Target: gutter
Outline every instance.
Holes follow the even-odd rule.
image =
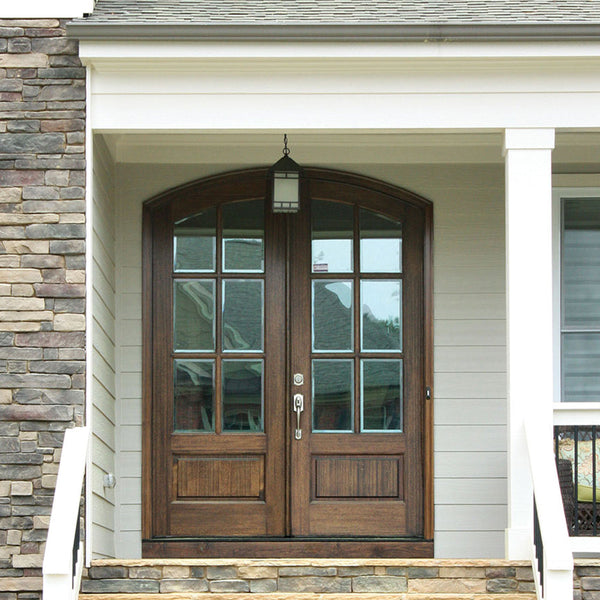
[[[114,23],[78,19],[67,24],[67,32],[70,37],[82,40],[125,40],[134,41],[151,40],[171,41],[175,40],[200,41],[274,41],[391,42],[423,42],[558,41],[600,41],[600,23],[565,24],[561,23],[537,24],[408,25],[368,24],[228,24],[163,23],[155,24],[130,22]]]

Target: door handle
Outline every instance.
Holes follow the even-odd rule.
[[[294,436],[296,440],[300,440],[302,438],[301,419],[301,414],[304,409],[304,398],[302,394],[297,393],[293,397],[293,409],[296,414],[296,425],[295,432]]]

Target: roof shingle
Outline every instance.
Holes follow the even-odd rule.
[[[235,25],[266,24],[312,24],[335,25],[402,24],[407,25],[470,24],[567,24],[600,23],[600,0],[594,0],[232,0],[98,0],[92,15],[84,20],[89,23],[124,24],[173,24],[177,23]]]

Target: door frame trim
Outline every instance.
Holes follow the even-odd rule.
[[[269,197],[267,168],[256,168],[231,171],[199,179],[161,193],[143,203],[142,252],[142,466],[142,540],[143,554],[150,557],[171,556],[237,556],[235,548],[246,547],[235,541],[199,541],[167,540],[153,536],[152,493],[152,429],[153,377],[152,352],[153,342],[152,311],[153,287],[152,264],[152,211],[182,196],[191,196],[203,189],[221,185],[236,178],[240,180],[264,178],[265,196]],[[336,170],[306,167],[303,171],[303,178],[353,185],[386,194],[392,199],[420,208],[424,214],[423,279],[424,283],[423,356],[423,389],[433,389],[433,206],[432,202],[410,191],[370,177]],[[433,391],[429,399],[423,399],[422,437],[423,443],[423,525],[424,540],[400,539],[393,541],[371,539],[380,556],[408,556],[432,556],[434,528],[433,441]],[[364,555],[364,542],[356,541],[315,541],[248,541],[258,556],[287,556],[282,544],[294,545],[289,556],[305,547],[310,556],[355,556]],[[351,544],[363,549],[358,555],[350,548]]]

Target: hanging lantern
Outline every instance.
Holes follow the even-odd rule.
[[[272,177],[272,206],[273,212],[280,213],[293,213],[298,212],[300,205],[300,180],[302,169],[294,160],[289,157],[290,151],[287,145],[287,133],[284,137],[284,142],[283,157],[272,166],[269,170],[269,176]]]

